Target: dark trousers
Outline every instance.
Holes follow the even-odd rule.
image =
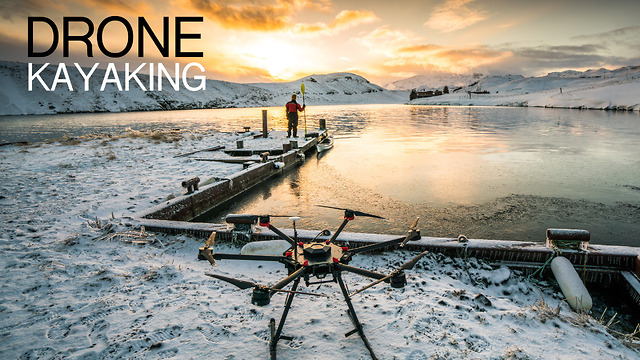
[[[287,135],[289,138],[292,134],[292,130],[293,132],[293,137],[297,137],[298,116],[297,112],[293,113],[291,112],[287,114],[288,122]]]

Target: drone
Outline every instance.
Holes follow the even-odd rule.
[[[344,211],[344,221],[328,240],[319,239],[320,235],[330,236],[329,230],[323,230],[314,239],[305,242],[298,239],[295,222],[299,217],[292,217],[294,228],[294,239],[288,236],[271,224],[271,218],[278,215],[256,215],[230,214],[225,217],[225,221],[231,224],[258,225],[269,229],[291,245],[281,256],[269,255],[214,253],[212,237],[204,246],[199,249],[198,260],[207,260],[214,266],[216,260],[228,259],[235,260],[275,261],[284,264],[288,272],[288,276],[273,286],[267,286],[210,273],[205,275],[230,283],[242,289],[253,288],[251,303],[258,306],[269,305],[271,296],[278,292],[288,293],[280,321],[276,327],[274,318],[270,319],[269,327],[270,331],[269,351],[272,360],[276,360],[276,347],[279,339],[294,340],[289,336],[282,335],[284,325],[295,295],[327,296],[322,294],[296,291],[300,282],[303,278],[306,286],[327,283],[338,283],[348,308],[348,314],[355,328],[345,334],[345,338],[357,333],[374,360],[377,358],[364,332],[363,327],[356,314],[351,297],[381,282],[387,282],[394,288],[403,288],[407,282],[404,270],[411,270],[420,259],[427,254],[426,250],[387,275],[347,265],[355,254],[380,249],[398,244],[403,248],[408,241],[414,241],[421,238],[417,225],[419,218],[414,221],[407,235],[396,239],[349,249],[348,247],[336,244],[336,240],[347,224],[358,216],[385,219],[379,216],[353,210],[321,205],[316,206]],[[350,294],[345,285],[341,274],[346,271],[374,279],[372,283]],[[282,289],[292,282],[290,290]]]

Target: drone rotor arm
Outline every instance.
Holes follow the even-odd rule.
[[[383,279],[383,281],[389,282],[389,280],[384,278],[387,277],[383,274],[382,274],[367,270],[347,265],[341,263],[337,263],[336,266],[341,270],[347,271],[353,273],[375,279]]]
[[[424,251],[412,259],[407,262],[400,267],[400,270],[411,270],[420,259],[426,255],[429,251]]]
[[[312,293],[308,292],[295,291],[265,287],[258,284],[242,280],[232,278],[216,274],[209,273],[205,273],[205,275],[227,282],[240,288],[241,289],[247,289],[253,287],[260,287],[276,292],[292,293],[295,294],[316,296],[325,297],[329,296],[325,294]]]
[[[411,270],[420,259],[426,255],[429,251],[426,251],[413,258],[404,264],[399,268],[395,270],[388,275],[383,277],[356,291],[350,294],[349,296],[352,297],[357,294],[376,285],[381,282],[385,281],[389,282],[389,279],[396,275],[402,271],[407,270]]]
[[[287,285],[301,276],[307,271],[307,267],[301,267],[286,278],[269,288],[273,291],[279,290],[283,288]]]
[[[291,245],[295,247],[296,246],[297,246],[296,242],[290,237],[272,225],[270,224],[268,224],[268,229],[272,231],[276,234],[282,239],[286,241]]]
[[[322,297],[329,297],[328,295],[324,294],[314,293],[306,292],[296,291],[281,289],[267,288],[270,290],[274,292],[278,292],[289,293],[293,294],[306,295]]]
[[[342,231],[350,220],[350,219],[345,217],[345,218],[339,227],[334,233],[331,237],[328,242],[330,243],[334,243],[337,238]]]
[[[211,256],[217,260],[227,259],[232,260],[242,260],[265,261],[274,261],[279,262],[286,261],[288,258],[284,256],[268,255],[261,255],[239,254],[215,253]]]
[[[357,294],[363,291],[380,283],[389,279],[399,271],[394,271],[393,273],[375,281],[364,287],[350,294],[349,297],[352,297]]]

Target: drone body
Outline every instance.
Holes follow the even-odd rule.
[[[356,294],[380,282],[389,282],[394,289],[404,287],[406,283],[405,269],[411,269],[427,252],[423,252],[388,275],[383,274],[347,265],[354,254],[399,244],[403,246],[407,241],[420,239],[420,233],[416,228],[418,219],[413,224],[407,236],[400,238],[352,249],[338,245],[334,242],[348,222],[354,219],[356,215],[379,218],[381,217],[347,209],[339,209],[345,211],[344,221],[336,232],[327,240],[318,239],[319,235],[329,233],[325,230],[309,242],[298,241],[291,238],[270,224],[270,215],[227,215],[226,222],[234,224],[257,224],[270,229],[292,246],[281,256],[263,255],[249,255],[214,253],[212,243],[200,248],[198,259],[207,260],[214,266],[216,260],[224,259],[270,261],[282,262],[288,270],[288,277],[270,287],[214,274],[207,273],[206,275],[231,283],[243,289],[253,288],[251,303],[260,306],[269,304],[271,296],[276,292],[288,292],[282,317],[276,330],[274,318],[270,320],[271,337],[269,347],[272,360],[276,359],[276,346],[279,339],[292,339],[281,334],[295,294],[325,296],[317,294],[296,291],[299,283],[303,278],[306,285],[338,282],[349,310],[348,313],[355,327],[344,335],[359,334],[373,359],[377,359],[363,331],[362,325],[357,317],[350,298]],[[373,283],[349,295],[342,279],[342,271],[350,272],[376,279]],[[290,290],[283,290],[288,284],[294,282]],[[296,218],[292,218],[294,222],[294,234]]]

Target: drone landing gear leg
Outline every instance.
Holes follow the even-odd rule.
[[[359,321],[356,315],[355,310],[349,296],[348,292],[342,279],[340,272],[336,272],[336,278],[339,284],[344,297],[348,307],[348,312],[351,319],[355,327],[355,329],[345,334],[345,338],[357,332],[361,337],[373,360],[378,360],[368,340],[365,335],[363,330],[362,325]]]
[[[291,306],[295,293],[288,293],[286,301],[284,310],[277,328],[274,334],[275,323],[275,319],[271,318],[270,325],[271,338],[269,344],[269,348],[270,352],[271,360],[276,360],[276,348],[278,340],[281,339],[292,340],[292,337],[286,336],[281,335],[284,325],[287,316]],[[294,280],[291,291],[296,291],[298,285],[300,281],[300,276]]]

